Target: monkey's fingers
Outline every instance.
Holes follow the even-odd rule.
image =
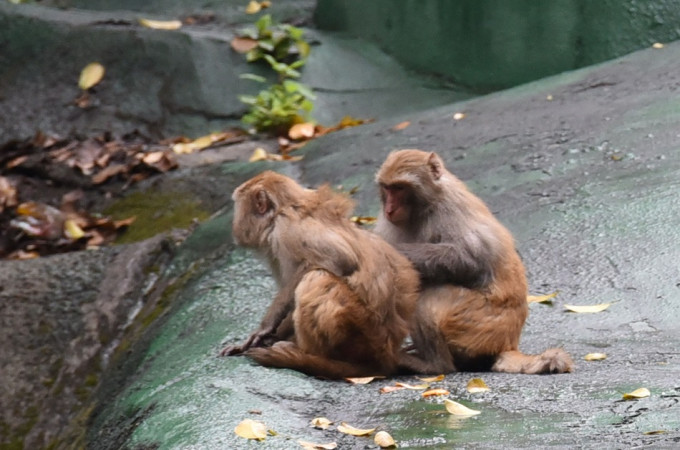
[[[242,354],[245,350],[242,345],[229,345],[231,346],[227,346],[220,351],[219,356],[223,357],[224,356],[231,356],[238,355]]]

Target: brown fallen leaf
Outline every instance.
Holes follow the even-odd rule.
[[[94,62],[87,65],[81,72],[78,84],[82,90],[87,90],[91,88],[97,84],[103,79],[105,72],[104,66],[97,62]]]
[[[14,207],[18,204],[17,193],[16,189],[11,181],[7,178],[3,176],[0,176],[0,213],[2,213],[5,208],[10,208]]]
[[[337,427],[337,430],[343,433],[348,434],[355,436],[367,436],[373,433],[377,428],[363,429],[356,428],[343,422]]]
[[[258,41],[254,39],[246,37],[235,37],[230,44],[232,49],[238,53],[244,54],[252,50],[258,46]]]
[[[472,378],[467,384],[467,391],[471,393],[475,393],[486,392],[490,390],[490,388],[486,384],[481,378]]]
[[[405,389],[404,387],[398,386],[384,386],[379,390],[381,394],[382,393],[389,393]]]
[[[374,437],[374,442],[381,448],[392,448],[396,447],[396,443],[390,434],[385,431],[379,431]]]
[[[431,386],[427,383],[416,385],[412,385],[407,383],[397,382],[395,384],[396,386],[411,390],[422,390],[426,389],[430,387]]]
[[[315,124],[311,122],[305,122],[303,123],[294,124],[289,130],[288,133],[289,138],[294,140],[307,139],[314,137],[315,133]]]
[[[94,184],[101,184],[113,177],[120,174],[127,173],[129,169],[127,165],[123,164],[112,164],[102,170],[93,176],[91,179]]]
[[[258,440],[260,441],[265,439],[267,435],[267,430],[265,425],[261,422],[250,419],[245,419],[237,425],[234,430],[235,434],[242,438]]]
[[[442,396],[449,395],[450,393],[447,389],[438,388],[434,389],[428,390],[422,393],[421,395],[426,398],[434,396]]]
[[[392,130],[395,131],[399,131],[404,129],[410,126],[410,121],[404,121],[392,127]]]

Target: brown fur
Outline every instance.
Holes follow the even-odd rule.
[[[354,204],[346,197],[333,192],[326,186],[313,190],[304,189],[288,177],[268,171],[253,178],[236,189],[232,197],[236,203],[232,232],[238,244],[258,250],[268,261],[280,288],[258,330],[241,347],[227,347],[221,354],[235,354],[243,352],[265,366],[291,368],[308,374],[330,378],[366,375],[389,375],[397,369],[401,344],[408,333],[408,327],[418,296],[418,275],[405,258],[376,235],[359,229],[348,220]],[[270,347],[258,347],[276,332],[291,313],[294,331],[290,341],[279,342]]]
[[[528,314],[526,277],[524,267],[516,250],[511,234],[492,214],[483,202],[468,190],[464,184],[446,169],[438,155],[418,150],[401,150],[390,154],[375,177],[380,186],[383,206],[375,231],[405,254],[419,271],[424,285],[411,328],[415,353],[403,353],[402,366],[408,370],[424,373],[436,373],[469,370],[489,370],[514,373],[554,373],[571,372],[573,364],[568,354],[560,349],[550,349],[539,355],[524,355],[518,350],[521,331]]]

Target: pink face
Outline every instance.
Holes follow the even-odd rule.
[[[381,186],[381,189],[383,201],[383,210],[385,217],[393,224],[398,225],[408,221],[410,214],[410,206],[409,206],[407,189],[403,186],[399,185],[390,185],[388,186]]]

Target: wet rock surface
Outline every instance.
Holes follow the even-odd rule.
[[[674,43],[658,50],[645,50],[596,67],[569,73],[480,98],[423,110],[426,104],[379,118],[375,123],[334,133],[305,146],[303,161],[291,164],[233,162],[251,150],[217,159],[210,165],[190,167],[138,187],[202,200],[201,209],[211,215],[185,239],[159,237],[128,246],[18,262],[0,262],[2,337],[2,378],[2,446],[111,449],[126,448],[249,448],[253,445],[232,433],[242,418],[260,420],[277,433],[256,446],[277,449],[297,448],[297,439],[321,443],[335,441],[342,448],[374,448],[373,440],[310,428],[309,421],[318,416],[364,428],[377,426],[390,432],[401,448],[643,447],[674,447],[680,439],[680,354],[680,271],[678,267],[680,207],[680,94],[680,45]],[[290,371],[261,368],[241,357],[216,358],[223,344],[239,342],[256,326],[276,288],[267,268],[231,243],[229,194],[240,182],[267,168],[282,171],[313,187],[326,182],[349,189],[357,187],[358,214],[376,214],[379,203],[372,176],[388,152],[401,147],[439,151],[449,167],[483,199],[514,234],[528,271],[532,294],[560,291],[552,306],[533,303],[520,348],[529,353],[560,345],[572,354],[578,365],[574,374],[543,376],[455,373],[431,385],[448,389],[452,398],[482,412],[465,420],[448,415],[440,401],[423,399],[419,391],[405,390],[383,395],[378,390],[396,380],[379,380],[360,386],[314,379]],[[595,314],[567,313],[563,304],[591,304],[614,301],[608,310]],[[481,376],[492,391],[481,394],[466,393],[467,380]],[[646,386],[651,397],[623,402],[622,393]],[[581,358],[592,351],[608,353],[605,361],[587,362]],[[411,125],[399,131],[393,126],[407,119]],[[396,94],[402,85],[397,79],[392,85]],[[418,383],[412,376],[399,381]]]

